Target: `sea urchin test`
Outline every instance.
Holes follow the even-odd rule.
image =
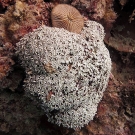
[[[22,66],[25,68],[27,75],[24,87],[26,92],[32,97],[36,97],[47,116],[49,121],[58,125],[62,125],[69,128],[74,128],[74,129],[83,127],[86,124],[93,119],[97,111],[98,104],[101,100],[106,87],[107,86],[111,68],[111,61],[109,53],[105,46],[103,42],[104,31],[101,25],[93,21],[86,21],[85,25],[80,34],[73,33],[66,30],[62,28],[58,28],[43,26],[37,29],[33,32],[29,33],[22,38],[17,44],[17,53],[21,61]]]

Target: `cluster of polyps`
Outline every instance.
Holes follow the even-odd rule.
[[[104,34],[103,27],[97,23],[92,21],[87,21],[80,35],[78,34],[72,33],[64,29],[42,26],[34,31],[24,36],[17,44],[17,52],[22,62],[22,66],[26,69],[27,75],[26,81],[24,86],[26,91],[32,96],[38,96],[38,100],[40,101],[42,107],[46,113],[49,121],[65,127],[74,128],[81,128],[91,120],[93,120],[96,113],[98,104],[102,98],[105,89],[107,84],[111,68],[111,61],[108,50],[104,47],[103,38]]]

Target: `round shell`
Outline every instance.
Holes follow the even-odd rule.
[[[84,25],[84,21],[82,16],[77,9],[69,5],[65,4],[59,4],[52,10],[51,15],[52,23],[53,27],[63,28],[71,32],[78,33],[80,33]]]

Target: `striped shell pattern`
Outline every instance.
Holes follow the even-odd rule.
[[[53,27],[63,28],[71,32],[78,33],[80,33],[84,25],[84,21],[83,18],[77,9],[69,5],[65,4],[59,4],[52,10],[51,15],[52,23]]]

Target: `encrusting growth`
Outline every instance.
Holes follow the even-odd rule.
[[[65,4],[59,4],[55,7],[54,7],[51,13],[51,18],[53,27],[63,28],[71,32],[80,33],[84,25],[84,21],[82,16],[77,9],[72,6]]]
[[[19,57],[22,62],[22,66],[26,69],[27,75],[24,87],[29,96],[33,97],[37,97],[37,101],[41,104],[41,106],[45,111],[49,121],[58,125],[62,125],[69,128],[81,128],[91,120],[93,120],[96,113],[98,104],[101,100],[104,92],[107,85],[110,73],[111,67],[111,61],[108,50],[106,48],[103,42],[104,32],[103,27],[99,24],[93,21],[87,21],[80,34],[72,33],[62,28],[61,29],[52,27],[42,26],[34,31],[29,33],[22,38],[17,44],[17,53]]]

